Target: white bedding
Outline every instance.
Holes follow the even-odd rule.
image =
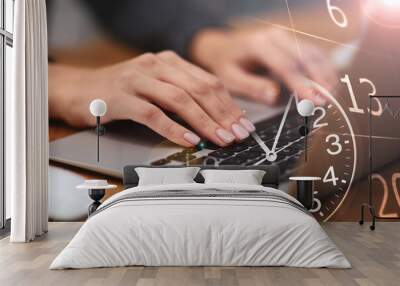
[[[137,192],[152,191],[185,190],[203,192],[253,190],[264,191],[271,195],[299,204],[295,199],[281,191],[266,187],[250,185],[215,184],[180,184],[163,186],[144,186],[129,189],[115,195],[102,204],[98,212],[87,221],[68,245],[51,264],[50,269],[106,267],[126,266],[131,265],[161,266],[277,266],[351,268],[350,264],[313,217],[294,206],[277,200],[250,197],[194,197],[146,198],[118,201]]]

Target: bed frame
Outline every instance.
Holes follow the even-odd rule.
[[[232,170],[262,170],[266,172],[263,178],[262,183],[263,186],[277,188],[279,187],[279,178],[280,174],[279,167],[274,165],[270,165],[266,166],[199,166],[202,170],[209,169]],[[135,170],[136,167],[159,168],[161,167],[157,167],[142,165],[129,165],[124,167],[123,176],[123,181],[124,189],[135,187],[138,185],[139,179],[138,175]],[[203,183],[204,179],[200,173],[195,177],[195,181],[199,183]],[[161,168],[180,168],[183,166],[165,166]]]

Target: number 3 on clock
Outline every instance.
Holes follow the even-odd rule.
[[[340,142],[340,137],[336,134],[331,134],[326,137],[325,142],[330,144],[332,146],[326,149],[329,155],[335,156],[340,154],[342,152],[343,148]]]

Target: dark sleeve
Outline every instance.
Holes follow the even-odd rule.
[[[172,49],[182,56],[186,57],[190,43],[194,35],[200,30],[206,27],[223,26],[223,20],[219,18],[216,14],[217,9],[213,9],[213,1],[199,0],[121,0],[117,1],[103,0],[83,0],[91,9],[99,22],[112,37],[125,43],[133,47],[147,51],[156,52],[167,49]]]

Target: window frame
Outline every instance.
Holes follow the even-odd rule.
[[[7,31],[6,23],[7,19],[11,15],[6,15],[6,1],[12,1],[13,8],[12,10],[14,14],[15,0],[0,0],[1,9],[0,11],[1,15],[0,28],[0,64],[1,62],[0,71],[0,236],[9,233],[10,222],[6,217],[6,200],[5,177],[4,170],[5,172],[5,130],[6,126],[5,121],[5,105],[6,85],[7,83],[5,79],[6,75],[6,56],[7,58],[6,50],[6,46],[13,47],[13,34]],[[11,17],[15,17],[12,14]]]

